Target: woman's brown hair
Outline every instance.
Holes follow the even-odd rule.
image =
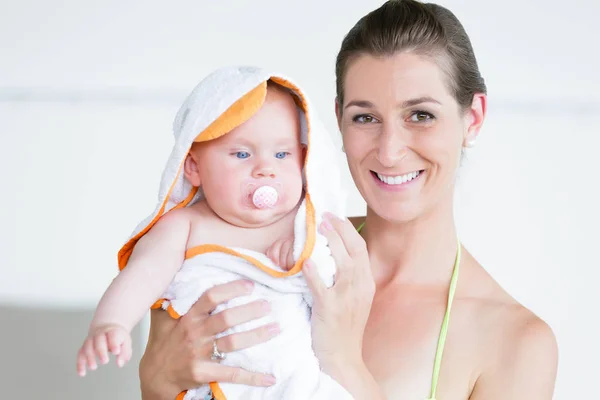
[[[338,104],[343,105],[345,75],[352,61],[363,54],[378,56],[391,56],[399,52],[409,52],[433,59],[447,75],[449,88],[455,99],[463,111],[471,105],[474,93],[486,93],[487,89],[479,69],[470,40],[462,25],[452,12],[438,5],[411,0],[389,0],[380,7],[361,18],[344,38],[336,62],[336,87]]]

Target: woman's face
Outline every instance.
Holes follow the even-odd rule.
[[[443,204],[451,206],[456,173],[460,162],[462,147],[477,135],[485,114],[485,95],[476,95],[471,109],[463,111],[449,91],[447,77],[434,61],[410,53],[399,53],[393,56],[381,57],[363,55],[353,60],[349,66],[345,77],[344,104],[336,104],[336,111],[350,170],[357,187],[370,209],[386,220],[401,222],[409,221]]]

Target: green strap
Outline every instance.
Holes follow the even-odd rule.
[[[461,257],[461,244],[459,240],[454,267],[449,289],[448,300],[445,314],[441,329],[436,352],[432,381],[430,397],[428,400],[436,400],[437,388],[442,358],[448,330],[451,309],[455,293],[458,280]]]
[[[449,289],[447,305],[439,337],[436,351],[430,395],[428,400],[436,400],[437,388],[442,359],[449,325],[450,314],[458,280],[460,265],[462,249],[460,241],[458,241],[458,246]],[[356,230],[360,233],[366,222],[362,222]]]
[[[365,221],[363,221],[356,230],[357,230],[358,233],[360,233],[363,228],[365,224]]]

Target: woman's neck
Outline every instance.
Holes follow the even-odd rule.
[[[447,283],[448,279],[452,272],[457,250],[457,237],[453,214],[453,205],[450,201],[445,204],[441,204],[430,211],[414,220],[403,223],[394,223],[384,220],[368,208],[367,213],[364,235],[368,248],[374,276],[377,286],[385,286],[390,283],[395,283],[433,284],[441,282]]]

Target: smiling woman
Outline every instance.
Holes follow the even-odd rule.
[[[342,73],[344,83],[339,85],[345,92],[338,94],[338,99],[345,102],[342,107],[338,106],[338,117],[351,172],[358,189],[369,205],[379,215],[398,221],[410,220],[432,206],[439,200],[452,192],[455,174],[459,164],[462,145],[476,137],[483,121],[485,110],[485,97],[483,93],[474,94],[473,104],[464,111],[448,89],[448,78],[433,59],[401,51],[385,56],[376,54],[355,57]],[[393,192],[393,197],[381,197],[374,194]],[[397,206],[390,207],[390,200]]]
[[[453,213],[455,182],[462,151],[476,139],[485,120],[487,104],[486,90],[467,33],[453,14],[441,6],[409,0],[390,0],[358,21],[343,40],[336,64],[337,92],[335,110],[351,175],[368,208],[366,218],[352,218],[353,224],[330,216],[320,225],[336,263],[336,284],[330,290],[319,284],[313,264],[307,261],[303,270],[314,297],[312,312],[312,346],[323,370],[343,386],[357,399],[432,400],[551,400],[557,368],[556,340],[548,325],[505,292],[459,242]],[[215,371],[200,357],[182,372],[176,362],[165,363],[159,354],[194,352],[185,345],[161,339],[186,329],[184,325],[169,326],[158,315],[152,331],[161,337],[152,336],[142,367],[142,387],[146,389],[144,399],[162,399],[172,385],[180,388],[185,377],[193,376],[195,381],[210,380]],[[260,385],[260,377],[238,370],[231,380]],[[193,337],[200,337],[204,327],[197,326]],[[256,338],[254,343],[262,343],[265,338]]]
[[[463,149],[472,146],[484,122],[487,106],[486,88],[467,34],[455,16],[444,7],[408,0],[392,0],[361,19],[344,38],[336,63],[337,87],[336,113],[350,171],[357,188],[367,204],[367,219],[355,219],[367,244],[376,290],[365,331],[362,353],[367,368],[382,391],[381,398],[406,399],[425,398],[425,389],[429,387],[429,399],[550,399],[553,393],[557,359],[556,343],[552,331],[543,321],[519,304],[498,285],[458,241],[453,213],[455,181]],[[338,379],[355,388],[355,393],[364,393],[368,384],[352,384],[351,373],[339,372]]]

